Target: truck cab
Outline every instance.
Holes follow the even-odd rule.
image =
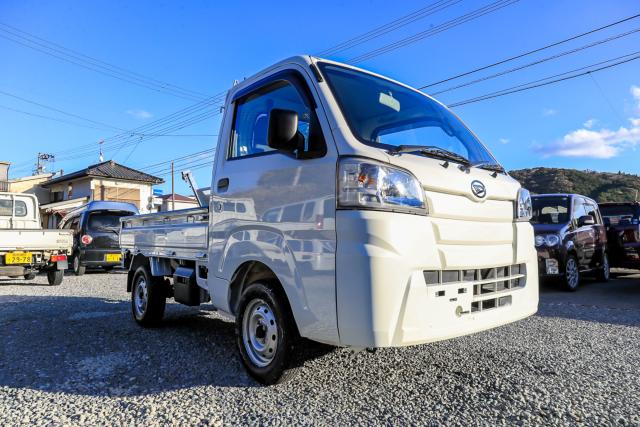
[[[601,203],[600,207],[607,233],[608,245],[608,251],[610,255],[611,266],[623,268],[640,269],[640,202],[636,202]]]
[[[228,93],[213,166],[205,245],[196,225],[205,213],[197,210],[188,224],[188,212],[176,213],[190,228],[171,245],[162,244],[172,237],[169,229],[158,229],[164,223],[177,223],[176,217],[143,216],[123,220],[121,243],[126,252],[134,318],[143,325],[156,324],[163,313],[164,295],[180,294],[175,298],[196,304],[207,301],[236,320],[238,353],[250,374],[268,385],[284,379],[299,337],[356,349],[416,345],[486,330],[534,314],[538,303],[538,278],[529,193],[507,174],[482,143],[448,108],[430,97],[397,81],[347,65],[309,56],[286,59],[233,87]],[[158,289],[151,304],[150,283]],[[153,237],[150,230],[165,235],[165,240]],[[192,292],[184,289],[185,282],[195,284]],[[236,213],[239,202],[245,207],[241,214]]]

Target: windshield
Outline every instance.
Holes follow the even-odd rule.
[[[531,222],[535,224],[563,224],[569,222],[569,197],[533,197],[532,202],[533,212]]]
[[[123,211],[121,212],[103,212],[91,213],[89,217],[88,224],[88,229],[97,231],[107,229],[120,229],[120,219],[121,217],[133,215],[133,212],[127,212]]]
[[[497,164],[494,158],[461,121],[446,108],[423,94],[385,79],[365,73],[326,63],[319,63],[321,68],[353,134],[362,142],[387,148],[396,147],[400,145],[425,145],[437,147],[463,156],[472,163],[481,163],[491,165]]]
[[[608,219],[611,224],[616,224],[620,222],[628,221],[632,221],[637,215],[635,206],[629,205],[601,205],[600,210],[603,217]]]

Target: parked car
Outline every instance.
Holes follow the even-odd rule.
[[[71,251],[73,241],[71,232],[60,230],[47,230],[41,228],[38,200],[33,195],[2,192],[0,196],[0,276],[23,277],[28,280],[34,279],[38,271],[46,271],[49,285],[59,285],[63,282],[64,271],[67,267],[67,256]]]
[[[539,275],[544,279],[561,279],[567,290],[574,291],[578,288],[583,274],[595,273],[599,281],[607,281],[610,275],[607,247],[607,238],[603,220],[596,202],[589,198],[578,194],[545,194],[532,196],[533,212],[531,221],[535,232],[535,243],[538,253]]]
[[[635,202],[613,203],[601,203],[600,206],[601,211],[607,231],[608,249],[611,266],[616,267],[636,269],[640,269],[640,202]]]
[[[120,218],[127,216],[138,214],[138,210],[136,206],[130,203],[105,201],[92,201],[68,213],[61,221],[59,228],[72,230],[74,238],[71,259],[71,268],[76,275],[83,275],[87,267],[92,268],[100,267],[108,271],[121,264],[121,254],[118,235],[120,228]]]
[[[122,219],[121,239],[133,317],[141,326],[156,326],[162,319],[167,298],[192,306],[211,301],[216,309],[236,318],[236,346],[243,364],[255,379],[269,385],[288,378],[301,337],[356,350],[421,344],[469,334],[517,321],[536,312],[538,304],[538,277],[529,192],[513,179],[455,114],[431,97],[400,83],[351,66],[302,55],[282,61],[232,87],[228,93],[212,171],[211,199],[199,208],[134,216]]]

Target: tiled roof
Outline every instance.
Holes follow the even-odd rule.
[[[49,180],[42,184],[44,187],[61,182],[83,177],[94,177],[107,178],[146,183],[157,184],[164,183],[163,179],[119,164],[113,161],[108,161],[89,166],[87,168]]]

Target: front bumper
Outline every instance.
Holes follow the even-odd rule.
[[[505,236],[495,237],[479,232],[465,243],[453,240],[452,229],[434,225],[431,218],[422,216],[353,210],[337,212],[336,225],[339,241],[337,247],[336,278],[338,325],[341,345],[359,347],[379,347],[402,346],[431,342],[466,335],[509,323],[530,316],[538,310],[538,273],[532,228],[529,223],[502,223],[501,228],[509,230],[510,242]],[[488,269],[523,264],[526,283],[521,287],[500,290],[486,295],[474,295],[474,290],[482,283],[503,281],[479,278],[469,281],[460,280],[446,283],[428,284],[426,272],[434,272]],[[450,234],[443,240],[443,230]],[[437,273],[448,276],[452,273]],[[458,236],[464,239],[464,232]]]
[[[540,278],[555,278],[564,276],[566,256],[558,247],[542,247],[537,249],[538,269]],[[557,260],[557,273],[554,273],[548,266],[548,260]]]

